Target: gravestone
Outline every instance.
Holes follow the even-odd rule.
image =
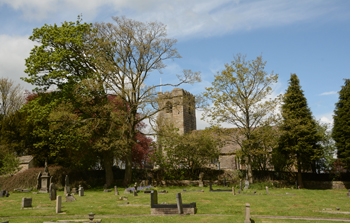
[[[179,214],[183,214],[183,207],[182,202],[181,193],[177,193],[176,195],[177,203],[178,212]]]
[[[242,191],[242,179],[240,179],[240,189],[238,190]]]
[[[235,194],[235,189],[236,188],[232,187],[232,192],[234,196]]]
[[[0,193],[0,197],[5,197],[6,191],[7,190],[1,190]]]
[[[204,187],[203,176],[204,178],[204,172],[201,172],[199,175],[199,187]]]
[[[32,198],[22,198],[22,208],[31,207],[32,207]]]
[[[56,212],[57,214],[61,212],[61,208],[62,198],[61,196],[57,196],[56,203]]]
[[[244,223],[251,223],[251,220],[250,217],[251,219],[250,214],[250,204],[248,203],[246,203],[245,210],[245,219]]]
[[[350,190],[349,188],[347,195],[349,198],[350,196]]]
[[[268,185],[267,187],[266,185],[266,190],[268,196],[269,194]]]
[[[226,178],[224,176],[223,181],[223,186],[226,187],[227,187],[226,182]]]
[[[115,195],[119,195],[119,193],[117,187],[117,186],[114,187],[115,191]]]
[[[6,190],[5,197],[9,197],[10,194],[8,190],[7,192]]]
[[[249,189],[249,181],[247,180],[245,181],[245,185],[244,189]]]
[[[50,175],[48,171],[47,160],[45,161],[45,165],[44,172],[42,174],[41,179],[41,183],[39,192],[42,193],[48,193],[49,191],[49,184]]]
[[[36,189],[39,190],[40,190],[41,182],[41,178],[42,174],[40,171],[37,178],[37,184]]]
[[[135,189],[133,192],[133,196],[138,196],[137,191]]]
[[[72,195],[66,195],[66,202],[69,202],[76,201],[76,198]]]
[[[56,199],[57,194],[55,186],[52,182],[49,187],[49,197],[51,201],[53,200],[57,200]]]
[[[131,190],[129,189],[125,189],[124,193],[126,194],[130,194],[131,192]]]
[[[67,174],[65,178],[64,194],[65,195],[70,194],[71,193],[69,183],[69,178]]]
[[[212,188],[212,182],[209,182],[209,191],[210,191],[214,190]]]
[[[79,196],[84,196],[84,189],[80,184],[79,187]]]

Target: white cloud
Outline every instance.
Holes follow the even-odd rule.
[[[247,30],[291,24],[316,18],[323,15],[326,15],[339,7],[336,3],[329,1],[298,0],[292,1],[268,0],[259,1],[203,0],[194,0],[190,1],[182,0],[169,1],[157,0],[102,0],[98,1],[92,0],[48,0],[44,1],[40,0],[3,0],[1,4],[6,4],[14,9],[22,12],[23,18],[30,20],[36,20],[41,21],[51,17],[61,17],[66,20],[72,16],[76,16],[81,13],[83,14],[85,19],[99,21],[99,17],[105,19],[110,16],[123,15],[141,21],[152,21],[156,20],[162,22],[167,25],[169,35],[176,38],[182,37],[214,36],[242,30]]]
[[[32,88],[32,85],[27,84],[19,78],[27,75],[24,73],[25,67],[25,58],[29,57],[30,50],[34,47],[34,43],[27,38],[29,37],[16,36],[0,35],[0,43],[1,41],[0,48],[0,77],[7,77],[11,79],[17,83],[19,83],[27,89]]]
[[[329,92],[325,92],[320,94],[320,96],[327,95],[331,95],[339,93],[335,91],[331,91]]]

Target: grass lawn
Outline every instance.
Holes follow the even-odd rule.
[[[206,192],[182,193],[183,203],[197,202],[197,215],[185,216],[172,215],[170,216],[150,216],[150,194],[145,194],[141,192],[135,197],[131,194],[123,194],[124,188],[119,188],[120,196],[115,196],[114,192],[104,193],[102,189],[96,190],[85,190],[85,197],[80,197],[76,195],[77,201],[66,203],[64,197],[62,200],[62,214],[55,214],[55,201],[49,201],[49,194],[13,193],[8,197],[0,198],[0,222],[9,220],[10,223],[29,222],[40,222],[52,220],[73,219],[71,215],[85,215],[86,217],[79,217],[87,219],[87,213],[92,212],[96,214],[96,218],[102,218],[104,222],[179,222],[183,223],[188,222],[244,222],[245,203],[250,203],[251,209],[251,215],[293,216],[316,217],[343,218],[350,218],[350,215],[344,214],[323,213],[320,211],[341,212],[350,212],[350,198],[346,196],[347,190],[311,190],[303,189],[299,190],[285,189],[269,189],[269,195],[266,195],[266,190],[256,190],[257,193],[263,195],[239,195],[233,196],[231,192],[210,192],[208,187],[203,188],[196,187],[163,187],[159,188],[153,188],[159,190],[169,190],[168,194],[158,194],[158,199],[159,203],[176,203],[176,193],[181,192],[184,188],[188,191],[193,191],[202,189]],[[282,219],[268,219],[252,217],[255,223],[262,222],[333,222],[331,221],[322,221]],[[21,210],[21,203],[22,197],[32,197],[34,209],[27,209]],[[137,216],[121,217],[112,215],[147,215],[145,216]],[[125,201],[117,199],[121,196],[127,196],[129,200]],[[245,190],[244,193],[253,193],[255,190]],[[213,189],[224,189],[223,187],[213,186]],[[52,216],[32,218],[29,216]],[[63,196],[63,191],[59,191],[57,194]],[[341,209],[339,211],[335,210],[337,206]],[[297,195],[286,195],[286,193],[295,194]],[[97,215],[104,215],[106,216],[100,217]],[[129,205],[125,203],[129,201]]]

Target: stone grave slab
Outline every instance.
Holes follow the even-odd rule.
[[[22,200],[21,208],[22,207],[23,208],[27,208],[32,207],[32,198],[27,198],[23,197]]]

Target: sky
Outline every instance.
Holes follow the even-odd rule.
[[[291,73],[296,73],[300,80],[300,84],[312,113],[318,121],[333,124],[333,111],[338,100],[338,93],[344,83],[344,78],[350,78],[350,1],[346,0],[221,0],[176,0],[170,1],[156,0],[0,0],[0,78],[7,77],[20,84],[26,89],[30,90],[35,87],[21,80],[20,77],[25,77],[25,60],[28,56],[35,43],[28,39],[34,28],[39,28],[46,24],[60,24],[65,21],[76,21],[78,15],[82,15],[83,21],[88,23],[103,22],[113,22],[112,16],[121,16],[143,22],[161,22],[167,26],[168,37],[177,39],[176,47],[182,58],[168,61],[167,65],[162,74],[157,74],[155,79],[161,78],[163,83],[173,80],[184,68],[202,72],[202,82],[192,85],[185,85],[181,87],[194,94],[198,94],[204,91],[206,87],[210,87],[215,75],[223,70],[225,65],[233,60],[233,56],[239,53],[246,55],[247,60],[252,60],[261,55],[267,63],[265,69],[267,73],[273,72],[279,74],[278,83],[273,86],[274,95],[285,93]],[[197,129],[202,129],[209,125],[201,119],[201,112],[197,110]],[[170,90],[163,87],[163,91]]]

